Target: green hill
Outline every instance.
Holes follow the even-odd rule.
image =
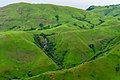
[[[109,43],[111,41],[116,37],[114,36],[119,36],[119,31],[116,31],[116,29],[105,28],[105,30],[101,28],[101,29],[88,30],[82,31],[84,30],[79,30],[79,28],[73,27],[68,27],[67,25],[63,25],[56,28],[48,30],[42,31],[42,34],[44,35],[38,35],[41,37],[37,38],[41,42],[39,43],[41,46],[47,41],[45,41],[47,38],[48,44],[45,45],[47,45],[47,49],[43,47],[50,57],[52,57],[54,61],[56,61],[58,65],[64,67],[62,68],[67,68],[74,67],[74,66],[82,63],[88,60],[94,55],[95,55],[99,52],[105,50],[105,49]],[[111,32],[115,34],[112,35],[110,34]],[[106,33],[106,30],[110,30],[108,31]]]
[[[16,4],[12,4],[4,7],[0,9],[0,30],[31,30],[45,29],[59,26],[60,25],[66,23],[70,23],[79,26],[81,28],[91,28],[93,24],[98,24],[99,22],[99,19],[97,18],[101,18],[98,15],[89,13],[83,10],[70,7],[64,6],[59,6],[48,4],[34,4],[22,3],[18,3]],[[96,22],[97,20],[98,22]]]
[[[18,79],[23,80],[27,79],[34,80],[119,80],[120,78],[120,55],[119,57],[120,51],[120,18],[119,5],[103,6],[92,6],[85,10],[75,8],[66,6],[60,6],[49,4],[40,4],[18,3],[14,3],[16,4],[11,4],[7,6],[0,8],[0,80],[14,80]]]
[[[51,30],[45,31],[45,33],[50,32],[56,33],[53,35],[59,35],[57,38],[58,41],[61,37],[60,38],[60,34],[63,34],[62,36],[62,40],[59,41],[63,41],[61,45],[60,42],[56,43],[56,45],[55,47],[59,46],[60,47],[56,48],[54,55],[56,56],[55,54],[59,55],[60,59],[63,59],[63,66],[68,67],[70,66],[75,68],[66,69],[61,71],[60,70],[58,71],[47,72],[27,79],[32,80],[54,80],[119,80],[120,78],[119,73],[120,75],[120,64],[119,60],[120,46],[120,26],[115,26],[118,28],[108,27],[95,29],[91,30],[87,30],[83,31],[84,30],[73,29],[73,27],[72,26],[70,31],[70,27],[66,27],[68,29],[66,30],[65,30],[65,25],[63,28],[62,26],[60,27],[55,29],[55,28]],[[68,52],[64,55],[62,55],[64,58],[61,57],[61,54],[64,54],[64,49],[68,50],[66,51]],[[72,38],[65,37],[67,36],[65,35],[72,37]],[[66,38],[67,38],[67,40],[63,40]],[[62,33],[59,33],[59,31],[62,32]],[[61,31],[65,31],[64,30],[66,31],[64,32]],[[48,36],[51,37],[53,36]],[[67,41],[66,43],[64,42]],[[76,47],[79,46],[78,48]],[[71,52],[73,53],[68,53]],[[59,34],[57,34],[58,32]],[[75,35],[77,36],[74,36]],[[78,37],[80,38],[77,38]],[[70,45],[67,45],[68,44]],[[68,65],[69,64],[71,65]],[[79,64],[81,65],[78,65]],[[75,66],[77,67],[74,67]]]
[[[120,13],[119,15],[120,9],[120,4],[116,5],[112,5],[106,6],[94,6],[94,5],[89,7],[87,10],[93,12],[106,16],[111,16],[118,17],[119,16],[120,18]]]
[[[28,77],[45,72],[45,71],[56,70],[58,67],[50,58],[45,55],[43,51],[34,44],[34,40],[32,36],[34,35],[30,34],[29,34],[25,32],[1,32],[0,35],[0,78],[1,80],[14,79],[18,79]]]
[[[118,4],[119,5],[115,5],[103,6],[91,6],[86,10],[89,12],[95,13],[101,16],[102,16],[102,21],[101,19],[102,23],[96,27],[104,27],[109,26],[118,25],[120,22],[120,5]]]
[[[119,51],[120,47],[120,44],[119,44],[115,46],[114,49],[109,52],[108,55],[105,56],[95,60],[88,62],[85,63],[76,67],[69,69],[61,71],[47,72],[43,74],[39,75],[33,77],[28,79],[29,80],[119,80],[120,78],[119,73],[120,75],[120,55],[119,57],[120,49]]]

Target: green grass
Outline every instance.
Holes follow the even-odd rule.
[[[9,31],[11,32],[1,32],[0,35],[0,64],[1,62],[0,67],[0,79],[4,80],[5,79],[11,79],[16,78],[14,79],[19,78],[17,79],[24,77],[29,77],[33,75],[35,75],[39,73],[43,73],[43,72],[51,70],[55,70],[57,69],[57,65],[48,57],[44,54],[45,53],[34,44],[34,40],[32,36],[34,35],[30,34],[29,34],[25,32],[15,32]]]
[[[92,80],[90,79],[97,80],[101,79],[106,80],[110,80],[108,79],[114,80],[112,79],[118,80],[119,78],[120,77],[115,74],[119,75],[119,69],[117,73],[116,68],[116,66],[119,65],[119,42],[120,38],[119,36],[120,34],[118,29],[120,28],[118,26],[117,28],[113,27],[98,28],[91,30],[79,30],[78,28],[74,27],[67,27],[66,25],[62,25],[62,26],[48,30],[47,30],[40,32],[48,35],[49,34],[55,33],[54,35],[48,36],[48,39],[52,42],[54,41],[55,45],[56,44],[55,48],[56,48],[54,57],[56,56],[57,53],[58,57],[56,57],[62,59],[62,57],[64,57],[63,64],[63,68],[68,68],[76,66],[75,68],[67,69],[66,69],[62,71],[48,72],[29,78],[35,80],[39,79],[44,80],[42,79],[49,80],[63,80],[61,79],[70,80],[80,80],[78,79],[85,80]],[[93,49],[88,46],[91,44],[95,45],[94,46],[94,52]],[[84,56],[80,56],[84,53],[86,53],[87,58],[84,58]],[[64,52],[64,51],[68,50],[67,51],[66,55],[63,56]],[[39,34],[39,32],[35,33],[38,34]],[[57,60],[55,57],[54,59]],[[115,52],[118,51],[117,53]],[[69,53],[70,52],[72,53]],[[74,64],[76,65],[73,65]],[[79,65],[80,64],[82,65]],[[78,65],[80,66],[77,66]]]
[[[4,7],[0,9],[0,30],[4,31],[9,30],[28,30],[26,31],[30,30],[47,29],[54,27],[57,27],[58,25],[66,23],[76,24],[82,28],[90,28],[92,24],[97,24],[99,23],[95,21],[99,21],[100,16],[96,15],[97,14],[92,14],[83,10],[71,7],[63,6],[58,6],[50,4],[36,4],[22,3],[18,3],[16,4],[12,4]],[[74,20],[74,23],[73,22]]]
[[[71,7],[65,6],[60,6],[49,4],[37,4],[19,3],[15,3],[17,4],[12,4],[1,8],[0,11],[0,80],[16,79],[45,80],[119,80],[120,78],[120,32],[119,5],[105,6],[93,6],[86,10],[83,10]]]
[[[120,75],[120,40],[119,42],[120,38],[120,37],[116,38],[118,39],[118,41],[112,40],[114,41],[110,43],[113,44],[114,42],[116,43],[113,47],[109,52],[103,53],[105,55],[102,57],[100,57],[94,60],[92,60],[88,62],[86,62],[80,65],[73,68],[67,69],[61,71],[57,71],[47,72],[33,77],[26,79],[29,80],[45,80],[43,79],[48,80],[119,80],[120,78],[119,73]]]
[[[0,35],[0,45],[1,49],[0,50],[1,56],[0,60],[1,62],[2,64],[0,64],[1,73],[0,78],[2,79],[25,78],[35,76],[39,74],[41,74],[47,71],[51,71],[61,69],[66,69],[74,67],[79,65],[80,66],[84,64],[91,64],[95,59],[95,63],[97,59],[106,56],[119,44],[120,37],[119,36],[120,34],[118,28],[119,30],[119,27],[115,28],[111,27],[105,27],[92,29],[86,30],[82,30],[78,28],[80,27],[70,27],[66,24],[65,24],[58,27],[46,30],[36,31],[27,31],[29,32],[21,31],[13,31],[1,32]],[[49,42],[55,44],[55,46],[49,46],[47,45],[50,51],[54,49],[56,49],[52,52],[55,53],[52,55],[53,57],[50,56],[51,54],[46,51],[40,46],[38,47],[35,43],[34,36],[37,34],[45,34]],[[58,74],[60,73],[56,71],[55,73],[57,76],[57,72]],[[72,77],[71,80],[73,78],[72,75],[68,73]],[[40,38],[40,44],[42,38]],[[90,45],[93,45],[93,47],[90,47]],[[74,74],[78,74],[79,76],[79,72]],[[50,47],[54,48],[53,49],[49,48]],[[88,75],[87,72],[85,74]],[[2,62],[4,61],[4,63],[3,64]],[[84,78],[85,75],[82,77]],[[59,79],[60,76],[58,76]],[[76,76],[75,80],[77,78]],[[114,34],[109,34],[112,33]],[[44,42],[44,37],[43,40]],[[110,52],[109,50],[110,48]]]
[[[117,53],[116,55],[116,50],[119,50],[119,48],[112,50],[109,54],[110,55],[107,55],[101,58],[97,59],[93,61],[87,62],[83,64],[73,68],[61,71],[49,72],[47,72],[43,74],[30,78],[28,79],[31,80],[40,80],[38,79],[43,80],[43,79],[47,80],[64,80],[62,79],[67,80],[119,80],[120,78],[119,73],[120,75],[119,67],[120,69],[120,64],[119,59],[120,61],[119,57],[120,57],[119,55],[120,52],[117,52],[118,54]]]

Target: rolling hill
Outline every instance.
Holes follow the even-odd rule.
[[[23,77],[27,77],[37,74],[42,73],[46,71],[52,70],[56,70],[58,67],[49,57],[45,55],[43,51],[36,46],[33,41],[34,40],[31,34],[29,34],[25,32],[13,32],[9,31],[11,32],[1,32],[0,35],[0,79],[4,80],[9,79],[19,79]]]
[[[53,5],[49,4],[34,4],[22,3],[18,3],[16,4],[12,4],[4,7],[0,9],[0,30],[6,31],[7,30],[36,30],[49,28],[56,27],[65,23],[69,23],[80,26],[82,28],[90,28],[94,25],[92,24],[98,24],[100,22],[99,19],[101,17],[95,14],[92,14],[83,10],[70,7],[65,6],[67,7]],[[99,22],[96,22],[97,21]]]
[[[65,6],[60,6],[49,4],[40,4],[18,3],[14,3],[16,4],[11,4],[7,6],[0,8],[0,79],[3,80],[41,80],[119,80],[120,78],[120,25],[120,21],[119,17],[120,13],[119,11],[120,5],[100,6],[91,6],[86,10],[79,9],[71,7]]]

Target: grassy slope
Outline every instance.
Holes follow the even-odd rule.
[[[59,27],[48,30],[47,30],[40,32],[46,34],[50,34],[54,33],[54,35],[48,36],[49,41],[55,44],[54,49],[55,47],[54,56],[55,61],[59,62],[59,61],[63,64],[63,68],[67,68],[74,67],[74,66],[82,63],[88,60],[94,55],[102,51],[104,51],[111,41],[119,35],[119,27],[116,27],[118,26],[112,28],[110,27],[100,28],[96,29],[98,28],[91,30],[82,30],[77,27],[69,27],[65,24],[66,25],[63,25]],[[90,47],[90,45],[93,45],[93,48]],[[40,34],[39,32],[36,34]],[[57,60],[56,58],[57,56]]]
[[[112,5],[108,6],[92,6],[87,9],[88,13],[89,12],[95,13],[101,15],[102,19],[101,21],[102,21],[100,25],[96,26],[99,27],[106,27],[107,25],[107,27],[115,25],[119,25],[120,21],[120,5]]]
[[[84,63],[90,60],[93,60],[99,58],[99,57],[107,54],[103,54],[105,53],[102,51],[113,48],[115,46],[116,42],[118,42],[120,38],[118,37],[119,35],[119,27],[111,27],[99,28],[87,30],[82,30],[78,28],[80,27],[70,27],[66,24],[63,25],[56,28],[54,28],[47,30],[39,31],[19,32],[12,31],[6,32],[1,32],[1,38],[0,40],[1,50],[0,50],[2,54],[1,60],[2,62],[5,58],[5,62],[2,64],[1,65],[1,70],[4,66],[5,70],[1,71],[1,78],[3,78],[2,76],[6,77],[7,78],[15,78],[28,77],[34,76],[50,70],[56,70],[57,68],[56,61],[61,61],[63,67],[61,68],[68,68],[76,66],[82,63]],[[47,36],[47,37],[51,43],[52,41],[55,45],[54,57],[52,58],[54,62],[53,62],[46,56],[44,52],[42,52],[42,48],[40,49],[32,42],[35,42],[33,38],[35,36],[32,34],[42,34],[40,33],[48,34],[46,35],[54,33],[54,35]],[[94,52],[93,49],[88,46],[91,44],[95,45],[94,46]],[[96,55],[100,53],[101,52],[103,52],[99,55],[97,57]],[[19,71],[18,75],[16,75],[17,70]],[[36,53],[36,55],[38,58],[39,59],[36,58],[34,53]],[[66,50],[66,55],[63,55]],[[26,65],[20,65],[24,63]],[[26,74],[26,76],[23,76],[23,74]],[[6,68],[7,70],[8,72],[6,73]],[[8,57],[7,61],[6,58],[6,57]],[[10,66],[7,69],[6,67]],[[96,57],[94,59],[94,56],[96,56]],[[62,61],[59,59],[63,59]],[[3,44],[6,43],[6,45]],[[27,71],[29,72],[24,72]],[[69,41],[69,45],[68,43]],[[56,57],[57,55],[57,59]],[[39,64],[40,62],[40,66]],[[51,65],[51,69],[50,67]]]
[[[16,4],[12,4],[4,7],[0,9],[0,30],[31,30],[47,28],[56,27],[61,24],[65,23],[69,23],[74,24],[78,26],[80,26],[80,28],[92,28],[90,27],[94,24],[98,24],[100,22],[99,19],[101,17],[95,14],[92,14],[83,10],[75,8],[69,7],[59,6],[48,4],[34,4],[22,3],[18,3]]]
[[[7,79],[13,79],[25,77],[30,77],[30,76],[42,73],[46,71],[52,70],[56,70],[57,69],[57,65],[48,57],[44,54],[44,52],[40,49],[33,43],[34,41],[33,37],[32,36],[34,35],[30,34],[29,34],[25,32],[14,32],[10,31],[12,32],[1,32],[0,35],[0,79],[4,80]]]
[[[118,45],[114,48],[114,49],[110,51],[109,55],[107,55],[101,58],[97,59],[93,61],[87,62],[74,68],[68,69],[63,71],[51,72],[46,73],[30,78],[30,80],[45,80],[43,79],[48,80],[119,80],[120,78],[120,70],[119,72],[120,66],[120,59],[119,52],[120,54],[119,50],[120,52],[119,48],[120,50],[120,44]]]
[[[67,26],[67,25],[63,25],[59,27],[54,29],[49,30],[47,34],[55,33],[56,34],[48,37],[51,42],[55,43],[55,48],[56,50],[54,52],[55,56],[54,57],[58,56],[57,57],[56,61],[57,60],[59,61],[64,65],[61,65],[65,68],[69,68],[74,66],[80,64],[89,58],[93,53],[87,55],[88,52],[91,51],[87,44],[86,44],[84,36],[80,34],[78,28],[70,27]],[[45,30],[43,33],[46,32]]]
[[[120,78],[118,75],[120,74],[119,67],[120,69],[119,57],[119,53],[120,45],[119,41],[120,39],[119,34],[120,36],[119,16],[99,16],[93,13],[78,9],[69,7],[64,7],[47,4],[43,4],[37,5],[24,3],[20,3],[18,4],[14,4],[4,7],[0,9],[0,30],[10,30],[12,31],[6,32],[0,32],[0,63],[1,61],[0,68],[0,78],[3,79],[23,78],[31,77],[30,79],[37,80],[35,79],[41,80],[45,80],[49,79],[54,80],[54,79],[59,80],[63,79],[68,80],[102,80],[100,79],[107,80],[117,80]],[[41,47],[34,44],[35,43],[33,34],[39,34],[43,33],[48,36],[47,37],[47,38],[50,43],[49,47],[47,44],[47,46],[52,52],[53,57],[49,56],[47,52]],[[52,29],[44,30],[40,30],[24,32],[17,32],[11,30],[29,30],[39,29],[43,28],[39,25],[42,23],[46,29],[49,27]],[[62,64],[62,69],[66,70],[51,72],[46,72],[49,71],[56,70],[61,67]],[[45,39],[41,36],[39,42],[41,43],[41,38],[44,42]],[[56,15],[58,14],[59,18],[57,21]],[[63,24],[59,27],[58,24]],[[72,69],[64,69],[66,68],[70,68]],[[103,8],[98,8],[101,10]],[[59,65],[58,63],[60,63],[60,67]],[[44,54],[46,53],[47,55]],[[41,75],[36,75],[39,74]]]
[[[85,40],[83,41],[89,44],[92,43],[96,46],[95,47],[96,54],[100,54],[98,55],[92,55],[90,56],[94,56],[90,58],[87,58],[91,60],[86,62],[76,67],[69,69],[64,70],[62,71],[48,72],[32,77],[28,79],[33,80],[67,80],[119,80],[120,68],[119,56],[120,50],[120,38],[119,34],[120,36],[119,30],[118,32],[116,28],[106,27],[108,28],[102,28],[98,29],[90,30],[81,31],[77,29],[78,30],[67,31],[62,33],[67,33],[72,32],[74,34],[76,32],[81,34],[84,35]],[[71,37],[74,38],[75,42],[71,42],[67,46],[67,50],[69,47],[73,48],[72,50],[73,52],[72,56],[74,56],[76,60],[74,62],[74,58],[70,58],[64,63],[68,62],[69,63],[71,59],[73,64],[78,62],[79,63],[82,57],[80,57],[80,54],[83,54],[79,51],[83,49],[83,46],[80,50],[78,49],[74,49],[74,46],[76,48],[77,45],[81,46],[79,44],[75,45],[74,43],[76,42],[78,43],[80,42],[77,42],[77,38],[70,34],[69,36],[73,36]],[[59,46],[59,48],[61,48],[60,51],[66,49],[66,46],[64,45],[63,49],[62,47]],[[60,28],[55,30],[60,30],[56,32],[58,32],[65,29]],[[62,35],[62,39],[66,37],[66,34]],[[77,55],[73,55],[74,53],[77,50],[78,50]],[[72,41],[70,38],[67,42]],[[54,30],[53,28],[51,32],[54,32],[55,28]],[[68,52],[66,56],[69,56],[70,52],[69,54]],[[58,51],[58,48],[55,50]],[[62,43],[65,44],[63,41]],[[68,46],[70,45],[72,45],[73,46]],[[118,27],[117,27],[118,29],[120,28]],[[86,50],[85,48],[84,51]],[[50,32],[49,30],[48,32]],[[87,55],[89,55],[88,53]],[[60,40],[60,37],[59,38]],[[109,51],[106,51],[107,50]],[[80,58],[77,58],[78,57]]]
[[[120,18],[119,10],[120,12],[120,5],[111,5],[107,6],[92,6],[87,9],[87,10],[92,12],[97,13],[104,16],[112,16],[116,17],[119,16]]]

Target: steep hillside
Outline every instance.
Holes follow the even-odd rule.
[[[35,80],[119,80],[120,78],[120,40],[120,10],[119,12],[120,5],[102,6],[92,6],[86,10],[83,10],[71,7],[64,6],[60,6],[49,4],[40,4],[18,3],[14,3],[16,4],[11,4],[7,6],[0,8],[0,80],[9,80],[18,79],[22,80],[26,79]]]
[[[69,7],[59,6],[48,4],[37,4],[21,3],[15,3],[17,4],[12,4],[1,8],[0,11],[0,30],[31,30],[48,29],[54,27],[56,27],[62,24],[66,23],[70,23],[80,27],[81,28],[92,28],[93,26],[94,25],[99,24],[100,21],[99,20],[100,17],[98,15],[89,13],[83,10],[75,8]]]
[[[120,78],[120,58],[119,53],[120,55],[120,26],[116,28],[108,27],[110,28],[102,28],[98,29],[81,31],[77,29],[77,30],[68,31],[66,32],[61,33],[62,34],[62,40],[64,40],[64,41],[56,43],[56,47],[58,46],[60,47],[56,48],[54,55],[56,56],[55,54],[59,55],[58,58],[62,59],[63,59],[63,66],[71,66],[75,68],[66,69],[61,71],[60,70],[58,71],[47,72],[27,79],[32,80],[53,80],[119,80]],[[65,33],[67,36],[71,36],[73,38],[66,38],[70,39],[66,41],[69,43],[65,43],[64,37],[65,39],[66,37]],[[68,50],[64,56],[63,55],[61,56],[61,54],[64,54],[64,49]],[[76,63],[81,64],[81,65],[74,67]],[[76,38],[74,35],[78,36],[76,35],[79,34],[78,37],[80,38]],[[57,36],[57,40],[59,40],[61,38],[59,35],[59,39]],[[58,30],[61,32],[61,31],[60,27],[59,29],[55,29]],[[64,58],[64,59],[61,57],[63,56]],[[81,42],[82,40],[82,43],[78,43]],[[52,33],[54,31],[53,29]],[[75,33],[76,31],[77,33],[77,34]],[[79,48],[76,47],[79,46]],[[63,28],[62,31],[64,30]],[[68,34],[71,33],[73,34]],[[60,36],[60,32],[59,34]],[[74,38],[74,42],[73,40]],[[73,64],[74,62],[74,66]],[[69,63],[70,65],[68,65]],[[70,45],[67,45],[68,44]],[[85,45],[87,46],[84,46]],[[89,48],[86,48],[87,47]],[[87,51],[89,52],[86,52]]]
[[[89,12],[95,13],[102,16],[101,24],[96,27],[106,27],[118,25],[120,24],[120,5],[111,5],[109,6],[91,6],[86,10]]]
[[[42,73],[49,71],[56,70],[66,69],[70,70],[68,68],[76,67],[79,65],[88,64],[88,65],[97,61],[96,65],[96,67],[98,63],[100,65],[99,61],[96,60],[103,58],[104,59],[105,56],[111,55],[113,50],[116,52],[120,47],[119,48],[120,32],[119,34],[120,27],[115,28],[109,27],[95,29],[89,30],[82,30],[78,28],[80,27],[70,27],[66,24],[63,25],[55,28],[54,28],[47,30],[40,31],[18,32],[11,31],[5,32],[1,32],[0,37],[0,45],[1,49],[0,50],[1,56],[0,61],[4,63],[0,65],[1,72],[0,77],[2,79],[18,79],[25,78],[30,77],[34,80],[34,75],[36,80],[36,75],[38,79],[41,79],[38,74],[41,74],[43,77]],[[103,65],[107,65],[107,63],[103,60],[103,64],[101,64],[101,66]],[[67,73],[74,79],[78,78],[77,77],[73,78],[71,73]],[[58,80],[60,76],[57,76],[56,80]],[[119,51],[118,53],[114,53],[119,56]],[[78,75],[80,74],[78,73],[74,73],[74,74]],[[86,75],[88,75],[88,72],[85,72]],[[55,74],[59,73],[58,74],[60,73],[56,71]],[[117,61],[113,61],[114,64]],[[65,78],[69,78],[67,76],[67,74]],[[84,79],[85,74],[82,78]],[[49,73],[44,73],[49,75]],[[116,48],[118,49],[116,51],[115,47]],[[93,69],[95,66],[93,65]],[[109,59],[113,60],[112,58]],[[98,68],[100,68],[99,65]],[[94,70],[99,70],[97,69],[96,69]]]
[[[120,43],[119,41],[118,45],[117,45],[108,53],[109,54],[103,57],[93,61],[87,62],[83,64],[73,68],[61,71],[48,72],[40,75],[38,75],[28,79],[26,80],[119,80],[120,78],[120,54],[119,56],[120,50]]]
[[[95,5],[91,6],[86,10],[89,11],[100,14],[101,15],[107,16],[120,17],[120,5],[116,5],[102,6],[93,6]]]
[[[58,68],[56,64],[47,56],[45,55],[43,51],[34,44],[34,40],[31,34],[30,34],[23,32],[1,32],[0,35],[0,79],[3,80],[14,79],[18,79],[28,77],[45,72],[45,71],[49,71],[56,70]]]
[[[50,56],[60,67],[64,68],[68,68],[73,67],[79,64],[81,64],[88,60],[94,55],[105,50],[109,50],[105,48],[110,45],[109,44],[118,34],[119,36],[119,31],[116,31],[116,29],[111,30],[110,28],[105,28],[90,30],[85,30],[85,31],[78,29],[80,28],[72,27],[68,27],[67,25],[63,25],[61,26],[53,29],[42,31],[42,32],[37,34],[37,38],[35,38],[39,40],[36,40],[39,45],[47,52],[48,56]],[[111,32],[115,34],[112,35],[110,34]],[[106,33],[106,30],[110,30],[108,31]],[[119,28],[120,30],[120,27]]]

